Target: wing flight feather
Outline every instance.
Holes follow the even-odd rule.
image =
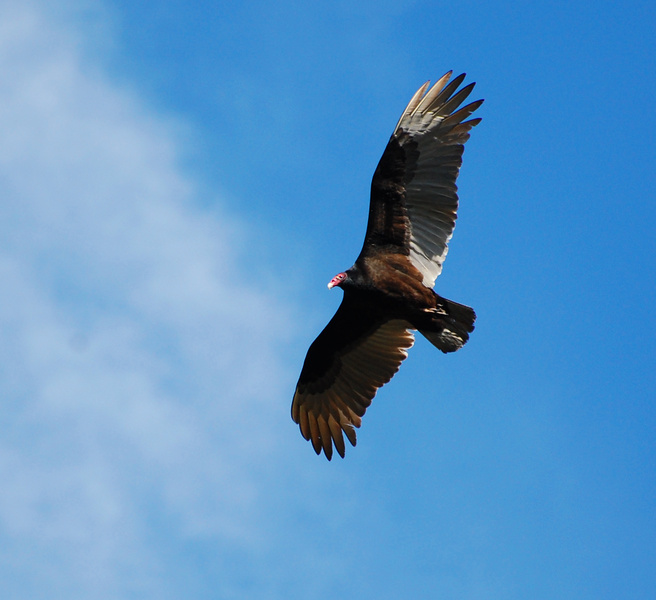
[[[376,170],[372,183],[369,219],[361,258],[377,253],[390,253],[404,254],[421,274],[424,286],[432,288],[444,262],[457,217],[458,201],[456,181],[462,161],[463,150],[471,129],[480,122],[479,118],[466,120],[484,101],[479,100],[459,108],[473,90],[474,83],[457,90],[466,75],[460,75],[447,84],[452,72],[448,72],[429,89],[426,83],[415,94],[402,114]]]
[[[299,424],[303,437],[311,442],[316,454],[323,452],[328,459],[332,457],[333,445],[342,458],[345,453],[344,433],[352,445],[356,444],[355,428],[360,427],[361,419],[379,388],[392,378],[407,355],[407,349],[414,344],[414,337],[409,330],[410,324],[401,320],[382,320],[371,312],[350,304],[346,297],[333,318],[311,346],[298,382],[292,405],[292,419]]]

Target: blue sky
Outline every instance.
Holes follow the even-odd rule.
[[[656,457],[654,271],[655,186],[654,125],[656,8],[647,3],[377,2],[253,3],[5,0],[0,4],[0,272],[2,276],[0,362],[0,595],[7,599],[284,598],[590,599],[652,598],[656,590]],[[289,417],[291,397],[307,347],[339,305],[341,291],[325,289],[328,279],[353,263],[364,237],[371,174],[401,111],[416,88],[450,69],[467,72],[484,104],[460,173],[461,214],[437,291],[478,311],[477,328],[465,349],[447,357],[419,339],[395,379],[378,394],[345,461],[317,458]]]

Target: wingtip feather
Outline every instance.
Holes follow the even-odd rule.
[[[439,79],[421,99],[421,101],[412,112],[412,114],[417,112],[422,113],[426,111],[431,105],[435,97],[439,95],[450,78],[453,72],[451,69]]]
[[[413,113],[417,106],[421,101],[427,89],[430,84],[430,81],[426,81],[415,93],[410,100],[408,104],[402,113],[396,126],[395,131],[398,127],[401,121],[407,116]]]
[[[340,456],[344,459],[345,453],[345,445],[343,437],[342,430],[339,424],[332,414],[328,420],[328,424],[335,448]]]
[[[320,441],[325,455],[328,460],[331,460],[333,451],[333,444],[332,437],[328,423],[324,415],[322,415],[317,418],[320,434]]]

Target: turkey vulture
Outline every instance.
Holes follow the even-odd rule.
[[[344,433],[352,446],[356,444],[355,430],[379,388],[389,381],[399,368],[414,340],[411,330],[417,330],[444,353],[456,351],[467,342],[476,317],[473,309],[441,297],[431,289],[441,271],[457,216],[458,200],[456,183],[465,143],[470,138],[470,131],[481,119],[466,120],[484,101],[479,100],[458,109],[474,88],[474,82],[456,91],[466,75],[460,75],[449,83],[451,70],[430,88],[428,81],[416,92],[403,112],[375,171],[372,182],[368,223],[363,247],[353,267],[331,279],[327,288],[338,286],[344,290],[343,300],[335,315],[309,348],[294,395],[291,412],[305,439],[310,440],[316,453],[324,452],[327,459],[332,459],[333,445],[342,458],[345,454]]]

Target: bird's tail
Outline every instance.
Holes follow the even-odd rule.
[[[438,301],[436,313],[430,326],[419,328],[419,332],[425,336],[433,345],[445,353],[453,352],[461,348],[469,340],[469,335],[474,329],[474,323],[476,315],[473,309],[438,296]]]

